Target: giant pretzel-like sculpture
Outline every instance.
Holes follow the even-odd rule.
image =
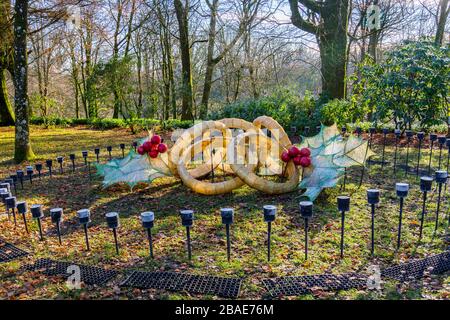
[[[276,144],[278,152],[277,159],[281,156],[282,152],[288,149],[292,144],[284,129],[272,118],[265,116],[260,116],[251,123],[241,119],[229,118],[216,121],[206,121],[198,124],[184,131],[169,152],[169,167],[173,175],[180,177],[184,184],[199,194],[212,195],[227,193],[246,184],[256,189],[269,194],[278,194],[292,191],[296,189],[299,179],[299,171],[292,161],[288,163],[285,171],[287,182],[279,182],[271,181],[259,176],[255,172],[260,166],[273,164],[274,158],[266,159]],[[233,179],[217,182],[211,182],[198,179],[210,173],[215,168],[222,164],[225,172],[234,174]],[[245,143],[247,137],[257,142],[248,147],[256,149],[257,163],[250,163],[246,160]],[[203,154],[204,163],[195,169],[188,170],[187,165],[196,154],[192,150],[197,150]],[[263,128],[278,133],[277,138],[269,137],[261,130]],[[234,153],[240,161],[229,161],[225,164],[226,156]],[[241,133],[233,137],[230,129],[240,129]],[[201,139],[193,143],[197,133],[201,133]],[[214,131],[221,132],[221,136],[212,136]],[[212,145],[214,152],[210,152]]]

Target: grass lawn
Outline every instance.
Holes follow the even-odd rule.
[[[362,186],[358,188],[361,167],[349,170],[346,192],[337,187],[325,190],[315,202],[314,216],[310,224],[309,260],[305,261],[303,223],[298,211],[301,191],[277,196],[270,196],[245,186],[229,194],[218,196],[206,196],[195,194],[175,178],[157,179],[151,185],[140,184],[131,192],[127,186],[116,186],[103,190],[100,177],[89,180],[89,174],[82,168],[72,175],[68,167],[63,175],[59,175],[56,160],[53,178],[35,179],[32,187],[26,180],[24,190],[18,190],[18,199],[27,201],[29,205],[38,203],[44,205],[46,218],[43,222],[45,241],[39,241],[35,222],[29,222],[31,234],[26,234],[21,219],[16,229],[4,213],[0,217],[0,237],[30,252],[31,256],[0,265],[0,299],[187,299],[208,298],[212,297],[152,290],[125,289],[118,286],[124,275],[118,277],[107,287],[86,286],[79,290],[69,290],[63,281],[36,273],[19,271],[20,266],[40,258],[63,260],[121,270],[127,269],[181,271],[204,275],[235,276],[244,278],[240,298],[257,299],[269,298],[260,280],[270,277],[327,273],[366,272],[368,265],[375,264],[384,267],[391,264],[442,252],[450,245],[445,239],[450,201],[446,190],[442,206],[438,233],[433,235],[437,192],[430,194],[423,241],[418,243],[419,220],[421,209],[421,194],[415,174],[406,176],[400,168],[395,176],[391,164],[382,170],[377,164],[369,167]],[[146,133],[132,135],[126,130],[95,131],[84,127],[44,129],[40,127],[31,127],[33,148],[40,161],[62,155],[66,155],[65,166],[69,165],[68,154],[77,153],[77,164],[82,165],[81,150],[90,150],[90,160],[94,161],[93,148],[102,147],[102,162],[107,160],[106,146],[113,145],[113,156],[121,157],[119,143],[129,144]],[[383,282],[381,291],[364,291],[352,290],[335,293],[318,292],[295,299],[448,299],[450,295],[450,279],[448,274],[437,276],[432,275],[421,280],[402,284],[392,281]],[[14,165],[11,160],[14,146],[14,128],[0,128],[0,177],[10,174],[21,166]],[[370,209],[366,201],[366,190],[373,187],[381,189],[381,202],[376,211],[375,258],[370,258]],[[401,249],[395,252],[398,221],[398,199],[395,194],[394,183],[410,182],[411,189],[405,203]],[[345,258],[339,258],[340,215],[336,207],[336,195],[351,194],[351,211],[346,215],[345,238]],[[272,226],[272,262],[266,262],[266,226],[262,217],[263,204],[275,204],[280,212]],[[185,230],[181,225],[178,213],[180,209],[194,209],[196,218],[191,233],[194,259],[189,263],[185,249]],[[155,260],[148,259],[148,244],[139,219],[140,211],[155,211],[154,244]],[[235,208],[235,223],[231,226],[232,242],[232,261],[227,263],[225,229],[221,222],[219,209],[225,206]],[[121,249],[120,255],[116,256],[111,232],[106,226],[104,214],[110,211],[119,211],[122,224],[118,232]],[[92,222],[89,228],[91,252],[84,250],[84,234],[77,220],[76,211],[83,208],[91,208]],[[64,221],[62,225],[63,246],[58,244],[55,228],[48,217],[51,207],[64,207]],[[417,152],[410,149],[410,165],[416,162]],[[426,168],[429,149],[423,152],[422,168]],[[394,148],[386,148],[386,158],[392,161]],[[404,150],[402,146],[399,163],[404,163]],[[433,162],[436,168],[439,152],[435,152]],[[380,145],[374,145],[374,151],[381,155]],[[163,132],[167,142],[169,137]],[[444,154],[446,164],[447,150]]]

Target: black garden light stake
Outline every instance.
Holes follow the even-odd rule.
[[[394,162],[394,174],[396,174],[397,161],[398,145],[399,140],[401,135],[401,131],[400,129],[396,129],[394,130],[395,138],[395,145]]]
[[[72,173],[76,172],[75,171],[75,161],[76,155],[74,154],[70,154],[69,157],[70,161],[71,159],[72,165]]]
[[[125,148],[125,144],[123,143],[121,143],[120,146],[120,148],[122,152],[122,158],[126,157],[124,155],[125,150],[124,152]]]
[[[54,209],[50,209],[50,211],[51,219],[52,223],[56,224],[57,233],[60,246],[62,243],[61,239],[60,224],[62,220],[63,210],[62,208],[52,208]]]
[[[355,132],[357,134],[358,138],[361,136],[362,132],[362,128],[360,127],[356,127]]]
[[[30,210],[33,218],[36,219],[38,225],[40,237],[41,242],[43,240],[44,240],[42,231],[41,220],[44,216],[42,208],[42,205],[38,204],[35,204],[31,206]]]
[[[14,175],[10,175],[9,181],[11,181],[10,185],[11,184],[13,185],[14,193],[15,194],[17,194],[17,184],[18,178],[17,174],[12,174]]]
[[[342,126],[341,131],[343,136],[345,136],[347,131],[347,127],[346,126]]]
[[[308,228],[309,220],[312,216],[313,212],[313,203],[310,201],[302,201],[299,203],[300,209],[300,213],[304,220],[305,238],[305,260],[309,259],[308,258]]]
[[[187,242],[188,258],[190,261],[192,257],[191,250],[190,232],[190,228],[193,224],[194,214],[193,210],[180,210],[180,213],[182,224],[185,228],[186,226]]]
[[[294,136],[297,131],[297,130],[296,126],[292,126],[290,127],[291,135]]]
[[[133,145],[134,151],[136,152],[138,144],[137,140],[136,142],[135,140],[132,145]]]
[[[384,127],[382,131],[383,133],[383,139],[382,156],[382,161],[381,165],[383,169],[385,162],[385,160],[384,162],[385,156],[385,150],[387,134],[389,133],[389,129],[385,128]]]
[[[267,257],[268,261],[270,261],[271,255],[271,224],[275,219],[277,210],[276,206],[272,205],[265,205],[264,207],[263,205],[264,221],[268,224],[267,235]]]
[[[421,147],[424,137],[424,132],[418,132],[417,135],[418,141],[419,139],[418,152],[417,161],[416,172],[416,176],[420,175],[419,174],[419,170],[421,154]]]
[[[90,216],[90,210],[88,209],[80,209],[82,210],[78,210],[77,213],[79,219],[79,223],[82,225],[84,230],[86,247],[87,251],[90,251],[90,247],[88,233],[88,225],[91,221]]]
[[[419,238],[420,239],[422,238],[423,228],[425,215],[426,213],[426,207],[427,193],[431,191],[432,187],[433,178],[425,176],[420,178],[420,188],[423,194],[422,210],[421,217],[420,229]]]
[[[338,210],[341,212],[341,233],[340,252],[340,256],[342,260],[344,253],[344,240],[345,220],[345,212],[348,212],[350,208],[350,197],[346,196],[338,196],[337,199]]]
[[[112,146],[107,146],[107,148],[106,148],[108,152],[109,156],[109,160],[112,160]]]
[[[316,131],[319,132],[320,132],[321,128],[321,125],[317,125],[316,127]]]
[[[87,165],[87,163],[88,151],[84,150],[86,151],[82,151],[82,156],[84,159],[84,163],[86,167]]]
[[[438,170],[441,170],[442,155],[442,151],[443,147],[447,140],[445,136],[440,136],[439,138],[438,136],[439,151],[439,155]]]
[[[406,156],[405,163],[405,177],[408,173],[409,169],[409,150],[411,141],[414,134],[413,131],[409,130],[406,130],[407,144]]]
[[[448,178],[448,174],[447,171],[439,170],[435,172],[435,179],[438,184],[438,199],[436,211],[435,226],[435,232],[437,231],[439,219],[439,215],[441,200],[442,185],[446,183]]]
[[[0,189],[6,189],[6,192],[11,192],[10,184],[11,183],[6,181],[6,179],[4,182],[0,183]]]
[[[448,150],[447,161],[447,165],[446,170],[449,171],[450,157],[450,139],[446,139],[446,146]]]
[[[10,214],[6,200],[8,198],[12,196],[11,193],[7,191],[4,191],[0,193],[0,195],[1,199],[5,207],[7,212],[8,218],[10,221]],[[3,189],[1,190],[5,190],[7,189]]]
[[[37,171],[38,171],[38,176],[40,180],[41,178],[41,173],[43,166],[41,163],[37,163],[35,166]]]
[[[26,173],[28,178],[30,182],[31,185],[33,181],[32,180],[33,175],[34,171],[33,170],[33,166],[27,166],[26,169]]]
[[[99,160],[100,148],[96,148],[95,147],[94,152],[96,156],[97,163],[99,163]]]
[[[12,197],[5,198],[6,206],[9,214],[9,210],[12,210],[13,218],[15,227],[16,225],[17,227],[16,214],[15,216],[16,202],[16,197]]]
[[[220,209],[222,220],[222,224],[225,224],[226,228],[227,248],[227,258],[228,262],[230,261],[231,253],[230,232],[230,226],[233,222],[234,218],[234,210],[231,208],[222,208]]]
[[[309,126],[305,126],[304,131],[304,136],[307,136],[308,135],[310,131],[310,127]]]
[[[409,188],[409,184],[405,183],[396,183],[395,188],[396,186],[396,190],[397,196],[398,196],[400,201],[399,210],[399,222],[398,229],[397,246],[397,250],[400,248],[401,238],[402,221],[403,209],[404,198],[408,195]]]
[[[25,201],[19,201],[21,202],[17,202],[16,206],[18,213],[22,215],[26,232],[29,233],[26,217],[27,209],[27,205]]]
[[[119,221],[119,214],[116,212],[110,212],[105,215],[108,227],[108,228],[112,229],[114,238],[116,251],[117,255],[119,255],[119,246],[117,237],[117,233],[116,229],[120,226]]]
[[[22,169],[21,171],[20,169],[16,171],[16,174],[19,181],[21,185],[21,186],[22,191],[24,187],[23,186],[24,173]]]
[[[377,189],[368,189],[367,192],[367,198],[368,202],[371,206],[371,256],[375,255],[374,254],[374,234],[375,230],[374,226],[375,218],[375,205],[379,203],[380,201],[380,191]]]
[[[150,256],[153,260],[153,249],[152,236],[151,229],[153,228],[154,224],[154,212],[148,211],[149,212],[145,212],[141,213],[141,220],[143,228],[146,229],[149,243],[149,248]]]
[[[59,173],[62,174],[63,174],[63,162],[64,158],[62,156],[58,156],[57,158],[57,162],[58,162],[60,168],[59,169]]]
[[[46,160],[46,165],[49,171],[49,174],[51,178],[52,176],[52,167],[53,161],[51,159],[47,159],[49,160]]]
[[[14,189],[14,193],[16,191],[15,180],[10,177],[11,178],[4,179],[4,183],[7,183],[8,185],[8,192],[9,192],[13,193],[11,187],[11,185]]]
[[[430,147],[430,152],[428,168],[428,175],[430,175],[431,171],[431,164],[433,149],[434,143],[437,139],[437,135],[435,134],[430,134],[429,138],[431,142]]]

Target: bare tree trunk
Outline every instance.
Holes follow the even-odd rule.
[[[437,27],[435,39],[435,44],[439,46],[442,46],[447,19],[450,11],[449,0],[441,0],[440,3],[439,8],[440,6],[440,12]]]
[[[180,50],[182,66],[182,109],[181,120],[193,120],[193,96],[192,83],[191,64],[188,21],[189,5],[189,0],[185,0],[185,5],[179,0],[174,0],[175,8],[179,29],[179,34]]]
[[[14,59],[15,63],[14,70],[15,102],[16,123],[15,124],[15,153],[14,158],[17,163],[21,162],[25,160],[29,160],[35,157],[31,145],[29,136],[28,101],[27,88],[28,90],[27,77],[28,62],[27,55],[28,6],[28,0],[16,0],[14,8],[15,13],[14,26]]]

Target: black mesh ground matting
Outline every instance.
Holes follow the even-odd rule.
[[[80,267],[81,275],[81,281],[87,284],[94,285],[104,285],[118,274],[118,272],[113,270],[106,270],[102,268],[96,267],[77,264],[78,263],[56,261],[48,259],[38,259],[34,265],[28,265],[24,267],[25,270],[30,271],[37,271],[42,273],[48,276],[59,276],[67,278],[71,275],[66,271],[69,266],[75,265]]]
[[[366,161],[369,165],[382,165],[383,163],[383,161],[379,160],[374,160],[370,159]],[[389,162],[385,160],[384,162],[384,166],[389,165],[390,162]]]
[[[9,243],[5,242],[1,239],[0,240],[0,262],[6,262],[25,256],[29,254],[25,251]]]
[[[315,290],[333,291],[346,290],[354,288],[362,288],[366,286],[367,282],[367,276],[354,273],[349,273],[345,274],[341,274],[337,275],[329,274],[283,277],[263,280],[264,285],[272,297],[287,296],[295,296],[312,293]]]
[[[401,281],[407,281],[422,278],[425,271],[429,270],[430,273],[434,274],[438,274],[443,273],[450,270],[450,251],[449,251],[426,258],[390,267],[383,270],[381,274],[382,276]]]
[[[120,285],[124,287],[132,287],[142,289],[163,289],[171,291],[186,291],[195,294],[203,294],[214,295],[227,298],[237,298],[239,294],[241,285],[241,279],[237,278],[229,278],[210,276],[192,275],[184,273],[166,272],[151,272],[135,271]]]

